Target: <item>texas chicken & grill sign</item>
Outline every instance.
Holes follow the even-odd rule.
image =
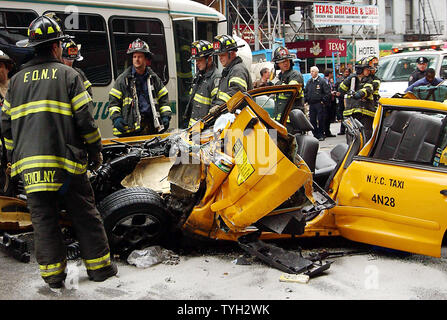
[[[378,6],[331,3],[316,3],[313,5],[314,25],[354,25],[379,26],[379,11]]]

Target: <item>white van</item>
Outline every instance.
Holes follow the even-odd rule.
[[[109,92],[116,78],[133,62],[126,52],[130,43],[139,37],[147,42],[154,55],[151,67],[160,77],[169,91],[169,98],[173,116],[170,128],[178,128],[187,103],[187,94],[192,79],[191,64],[188,60],[190,53],[190,44],[197,39],[205,39],[211,42],[216,35],[227,33],[226,17],[210,7],[188,0],[129,0],[125,1],[109,0],[82,1],[74,0],[51,0],[43,1],[22,0],[18,1],[0,1],[0,44],[11,44],[26,37],[29,23],[37,17],[48,12],[55,12],[63,21],[65,32],[75,36],[76,43],[81,44],[81,52],[85,60],[74,64],[83,70],[93,86],[93,96],[94,106],[93,115],[100,128],[103,138],[113,137],[112,126],[108,110]]]
[[[422,56],[425,57],[429,60],[428,68],[433,68],[436,72],[436,76],[442,78],[447,78],[447,50],[424,50],[420,51],[416,51],[394,54],[380,58],[377,75],[381,80],[381,85],[379,91],[380,97],[391,97],[396,93],[403,93],[408,86],[408,81],[411,74],[416,70],[417,66],[416,59]]]

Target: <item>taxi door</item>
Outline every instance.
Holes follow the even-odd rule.
[[[382,126],[375,149],[367,156],[356,156],[342,177],[336,201],[338,205],[331,210],[335,215],[336,224],[342,236],[352,240],[404,251],[439,257],[441,253],[441,244],[447,228],[447,157],[443,158],[447,143],[445,114],[439,114],[413,111],[410,117],[398,125]]]

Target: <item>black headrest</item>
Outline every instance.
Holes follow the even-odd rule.
[[[290,123],[293,129],[294,133],[301,131],[301,132],[304,131],[305,132],[313,130],[314,128],[308,119],[302,111],[298,109],[294,109],[289,113],[289,117]]]

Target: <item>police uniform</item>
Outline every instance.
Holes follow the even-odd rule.
[[[190,126],[196,121],[207,115],[211,107],[211,103],[218,90],[217,88],[221,75],[213,63],[211,69],[197,72],[190,90],[190,100],[187,108],[192,108],[189,124]],[[191,59],[204,58],[208,58],[214,51],[213,46],[210,42],[203,40],[192,42],[191,51]]]
[[[8,157],[12,164],[11,177],[21,176],[27,196],[27,204],[30,209],[33,227],[36,257],[42,278],[52,287],[60,288],[65,277],[66,257],[66,249],[58,222],[59,205],[62,204],[71,218],[76,236],[80,243],[80,251],[91,280],[102,281],[116,274],[117,270],[111,260],[109,247],[100,215],[95,206],[93,191],[87,177],[88,160],[95,161],[95,167],[99,167],[101,160],[101,135],[88,109],[92,99],[85,89],[82,79],[76,71],[49,55],[37,56],[25,65],[11,80],[2,111],[2,132],[4,136]],[[30,24],[28,46],[37,46],[66,38],[55,20],[41,15]]]
[[[221,105],[229,101],[234,94],[239,91],[245,92],[251,90],[253,87],[252,81],[250,73],[244,65],[242,60],[238,55],[228,66],[223,69],[221,78],[220,79],[216,94],[212,101],[212,105]],[[237,46],[236,41],[231,37],[227,35],[216,36],[214,40],[213,45],[215,52],[214,54],[219,54],[231,51],[237,51],[237,48],[242,47],[244,45]]]
[[[155,134],[160,133],[168,129],[172,112],[169,104],[168,91],[159,77],[151,68],[147,66],[143,75],[138,75],[135,71],[134,67],[130,66],[117,78],[113,87],[109,93],[109,113],[114,126],[113,130],[113,134],[120,137],[137,135],[142,134]],[[137,52],[150,53],[148,45],[143,41],[138,39],[131,44],[127,53],[130,54]],[[153,115],[149,94],[150,89],[157,114]],[[159,120],[164,129],[156,129],[154,122],[155,117]],[[116,122],[120,120],[124,122],[123,128],[118,128]],[[167,122],[162,123],[163,119],[168,119]],[[149,88],[148,81],[151,85]]]
[[[324,79],[317,75],[316,79],[310,78],[308,81],[304,90],[304,97],[305,101],[309,104],[309,115],[310,121],[314,128],[312,131],[315,137],[320,140],[324,140],[324,127],[325,115],[324,111],[325,105],[328,101],[331,94],[330,89],[328,85]]]
[[[408,86],[412,85],[412,84],[421,79],[425,77],[426,73],[426,69],[425,71],[418,70],[420,69],[418,67],[411,75],[409,79]],[[415,61],[419,64],[427,63],[429,62],[427,58],[423,57],[420,57]]]

